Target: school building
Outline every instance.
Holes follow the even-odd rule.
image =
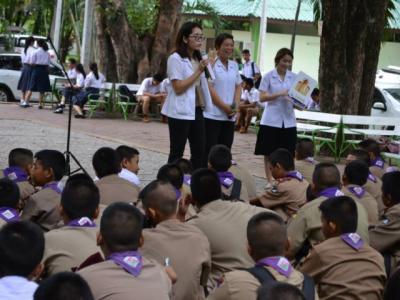
[[[285,47],[290,48],[291,39],[298,0],[266,0],[266,11],[267,23],[265,37],[265,46],[263,50],[262,61],[258,61],[260,56],[258,52],[260,37],[260,24],[263,0],[206,0],[217,11],[223,21],[227,23],[232,30],[221,30],[221,32],[228,32],[234,35],[236,52],[234,56],[238,56],[239,50],[247,49],[251,51],[253,60],[259,64],[263,73],[274,67],[274,57],[278,49]],[[303,71],[318,80],[320,44],[319,30],[323,22],[315,22],[313,9],[309,1],[302,0],[295,43],[293,68],[294,72]],[[394,19],[390,21],[390,27],[387,31],[381,50],[378,68],[394,65],[400,66],[400,3],[395,1],[396,10],[392,12]],[[206,20],[211,26],[204,26],[204,34],[207,39],[204,45],[204,50],[213,49],[215,37],[219,33],[212,27],[211,17],[200,11],[194,11],[184,14],[186,18],[193,18]],[[184,2],[189,6],[194,4],[196,0],[185,0]]]

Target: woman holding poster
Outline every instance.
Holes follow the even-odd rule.
[[[294,155],[297,135],[296,126],[296,120],[293,105],[288,96],[288,91],[294,83],[296,75],[290,71],[293,59],[293,54],[288,48],[282,48],[276,53],[275,60],[275,68],[263,76],[259,89],[260,93],[260,102],[267,102],[261,120],[255,150],[255,155],[263,155],[265,171],[268,182],[267,186],[271,187],[272,176],[269,167],[268,156],[274,151],[279,148],[284,148]]]

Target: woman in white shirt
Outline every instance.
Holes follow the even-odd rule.
[[[43,108],[43,102],[44,92],[51,92],[51,86],[50,84],[48,67],[50,63],[50,56],[48,52],[48,46],[45,40],[37,40],[38,49],[33,52],[31,61],[32,65],[32,74],[30,79],[29,88],[28,92],[27,92],[25,100],[28,104],[33,91],[34,92],[39,92],[39,104],[38,108],[41,109]]]
[[[264,155],[264,163],[267,179],[271,184],[272,176],[269,167],[268,156],[273,152],[279,148],[284,148],[294,155],[297,136],[296,125],[296,120],[293,105],[288,96],[288,92],[295,80],[295,74],[289,70],[292,64],[293,58],[292,52],[286,48],[282,48],[277,53],[275,57],[275,64],[276,68],[272,70],[263,76],[261,82],[259,89],[260,93],[260,102],[266,102],[265,107],[260,124],[260,129],[257,136],[257,140],[255,150],[255,155]]]
[[[104,84],[105,78],[103,74],[98,71],[97,63],[92,63],[88,66],[91,72],[86,76],[84,83],[84,89],[73,98],[73,108],[76,112],[75,118],[85,118],[83,111],[84,106],[88,100],[88,96],[91,94],[99,95],[100,91]]]
[[[204,111],[206,134],[206,158],[211,148],[211,147],[217,144],[222,144],[231,149],[234,137],[235,115],[235,109],[239,106],[241,91],[241,84],[242,80],[239,73],[239,69],[237,63],[228,58],[232,56],[234,45],[233,35],[227,33],[223,33],[218,35],[215,41],[215,46],[218,55],[214,63],[213,68],[215,78],[210,86],[210,90],[212,98],[212,105]]]
[[[29,107],[29,103],[26,102],[26,94],[29,88],[30,79],[32,74],[32,67],[31,63],[33,52],[36,50],[33,46],[35,39],[31,36],[26,39],[25,44],[24,50],[21,54],[21,61],[23,65],[23,66],[20,78],[17,86],[18,90],[21,90],[22,94],[20,102],[20,106],[25,108]]]
[[[170,151],[168,162],[173,162],[183,157],[186,141],[189,140],[191,155],[191,159],[194,169],[200,168],[206,166],[205,154],[205,136],[203,110],[211,104],[211,98],[208,83],[204,71],[209,62],[201,57],[200,49],[204,39],[201,26],[193,22],[186,22],[180,29],[176,41],[176,48],[172,55],[169,56],[167,64],[167,74],[171,82],[167,87],[167,96],[166,101],[162,109],[162,114],[168,116],[168,121],[170,144]]]

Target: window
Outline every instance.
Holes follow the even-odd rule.
[[[384,97],[381,92],[377,89],[375,87],[374,92],[373,99],[373,103],[379,102],[385,104],[385,102],[386,102]]]
[[[21,70],[22,66],[21,62],[21,58],[18,56],[0,56],[0,69],[16,70],[17,71]]]
[[[49,67],[49,74],[52,75],[57,76],[64,77],[64,74],[62,70],[57,66],[53,64],[50,64]]]
[[[393,98],[399,102],[400,102],[400,89],[392,88],[394,89],[385,89],[385,91],[389,93]]]

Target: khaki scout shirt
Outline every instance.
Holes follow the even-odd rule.
[[[255,264],[247,251],[247,224],[250,218],[254,215],[261,212],[270,211],[264,208],[254,206],[241,202],[235,202],[220,200],[215,200],[201,207],[199,213],[187,222],[196,226],[206,235],[210,243],[212,260],[210,280],[209,281],[209,287],[214,288],[223,273],[240,268],[248,268]]]
[[[312,177],[315,167],[319,162],[317,161],[311,161],[304,159],[306,160],[295,160],[295,169],[300,172],[309,183],[311,183],[313,182]]]
[[[20,195],[20,201],[22,205],[21,207],[23,207],[25,203],[25,202],[30,195],[34,194],[36,190],[35,189],[32,184],[28,181],[21,181],[16,183],[19,189]],[[0,171],[0,178],[4,178],[4,173],[3,171],[4,170]]]
[[[371,194],[375,199],[376,200],[378,205],[379,215],[382,215],[384,210],[385,210],[385,205],[383,204],[382,197],[382,181],[377,176],[376,178],[376,182],[374,182],[369,179],[367,181],[365,185],[363,186],[367,192]]]
[[[381,168],[377,166],[370,166],[369,170],[371,171],[369,172],[380,179],[382,179],[382,178],[386,171],[386,169],[388,166],[385,162],[383,168]]]
[[[312,246],[326,240],[322,232],[321,213],[319,209],[320,204],[327,198],[322,195],[301,207],[297,214],[292,217],[288,222],[288,236],[290,240],[290,255],[293,256],[299,251],[305,241],[308,239]],[[358,214],[358,218],[357,233],[368,243],[369,239],[368,232],[368,219],[367,214],[363,206],[357,202],[356,202]]]
[[[64,226],[64,227],[50,231],[45,234],[45,249],[43,261],[45,268],[45,275],[50,276],[57,273],[67,271],[71,272],[71,269],[79,266],[90,256],[101,250],[96,244],[96,234],[99,228],[95,227],[86,227]]]
[[[342,191],[345,195],[350,197],[361,204],[362,204],[366,211],[367,212],[369,225],[376,225],[379,219],[378,209],[378,205],[374,197],[371,195],[366,191],[362,197],[361,198],[359,197],[355,194],[350,191],[349,188],[354,187],[358,187],[355,185],[348,185],[342,189]]]
[[[50,188],[44,188],[29,197],[23,210],[21,215],[21,219],[31,221],[37,223],[43,230],[48,231],[57,227],[57,225],[61,220],[61,218],[58,207],[60,203],[61,198],[61,194],[57,192]]]
[[[289,177],[279,179],[277,184],[274,189],[268,190],[261,196],[260,195],[259,200],[263,207],[271,209],[275,211],[286,221],[294,214],[307,202],[306,193],[309,183],[304,179],[301,181],[297,179]]]
[[[245,187],[247,192],[248,198],[250,199],[243,199],[241,200],[247,201],[257,196],[256,187],[255,181],[253,176],[249,173],[249,171],[242,166],[236,165],[238,164],[233,164],[228,171],[232,173],[234,176],[236,178],[242,182],[242,188]]]
[[[160,264],[164,264],[166,258],[170,258],[170,263],[177,275],[178,280],[173,286],[173,293],[176,300],[196,300],[205,298],[203,286],[206,286],[208,277],[211,267],[211,260],[210,245],[206,236],[196,227],[187,223],[183,223],[178,220],[167,220],[158,224],[155,228],[143,230],[144,244],[140,250],[144,256],[155,260]]]
[[[383,257],[376,251],[366,244],[357,251],[344,242],[340,237],[334,237],[314,246],[309,255],[300,269],[300,271],[307,274],[313,278],[318,289],[319,296],[321,300],[334,300],[338,299],[347,300],[381,300],[386,278],[384,266]]]
[[[111,203],[117,202],[136,203],[138,199],[140,188],[134,185],[130,182],[126,180],[119,177],[118,174],[112,174],[104,177],[95,182],[95,183],[99,189],[100,195],[100,203],[106,205],[113,204]]]
[[[130,300],[134,299],[147,300],[169,300],[171,295],[171,281],[163,268],[155,261],[143,258],[143,267],[140,274],[137,278],[110,260],[104,261],[84,268],[78,272],[88,284],[93,294],[95,300]]]

